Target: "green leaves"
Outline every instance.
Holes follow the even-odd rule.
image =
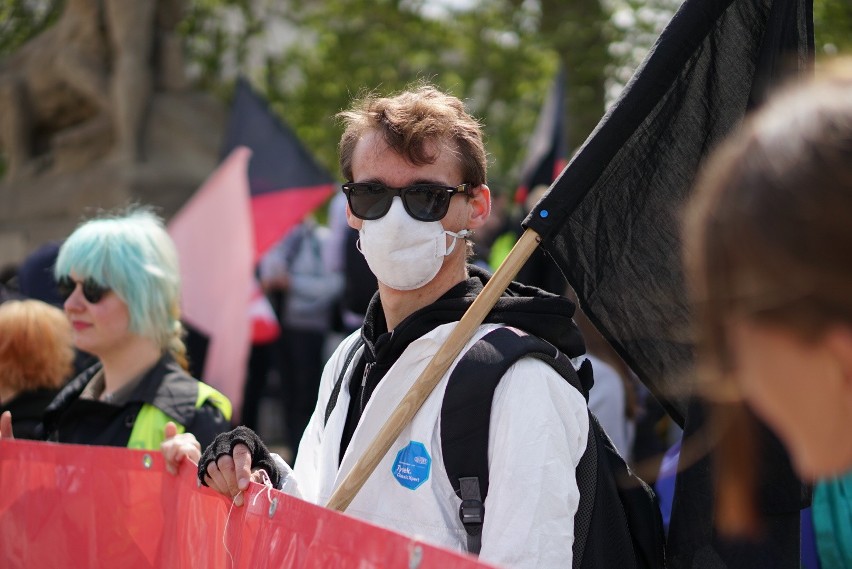
[[[482,0],[466,10],[454,11],[450,2],[438,18],[423,0],[327,0],[323,2],[290,0],[287,11],[271,7],[273,3],[246,3],[233,0],[206,1],[195,4],[183,29],[201,84],[215,89],[216,83],[229,85],[238,71],[248,76],[258,90],[263,91],[273,107],[328,169],[337,173],[337,142],[341,131],[333,115],[348,106],[354,96],[372,89],[383,94],[401,90],[415,81],[427,80],[467,101],[470,111],[484,121],[491,159],[490,183],[495,191],[514,191],[516,173],[544,96],[557,67],[556,54],[540,39],[536,12],[515,8],[506,0]],[[239,20],[240,34],[222,24],[224,16]],[[273,40],[283,46],[278,50],[262,49]],[[237,61],[235,70],[223,66],[221,62]],[[289,35],[278,38],[270,29]]]
[[[48,27],[56,20],[64,5],[63,0],[44,0],[39,2],[23,0],[0,0],[0,58],[13,52],[28,40]]]
[[[341,131],[333,116],[365,89],[387,94],[404,88],[415,80],[427,80],[465,100],[471,112],[484,122],[490,156],[489,182],[495,192],[514,192],[519,168],[547,89],[560,63],[567,69],[567,125],[570,148],[578,148],[604,113],[605,80],[613,93],[627,79],[659,29],[665,13],[674,11],[681,0],[468,0],[194,0],[186,3],[186,15],[181,24],[190,75],[198,88],[211,91],[229,102],[235,76],[243,73],[268,99],[274,109],[330,171],[337,172],[337,142]],[[65,4],[64,0],[0,0],[0,56],[11,53],[56,20]],[[847,0],[815,0],[816,51],[826,54],[852,51],[852,7]]]

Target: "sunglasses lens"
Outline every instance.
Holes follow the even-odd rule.
[[[416,219],[422,221],[436,221],[442,219],[447,213],[451,195],[446,188],[435,186],[422,185],[418,186],[413,186],[405,190],[403,194],[403,200],[410,215]]]
[[[83,295],[88,302],[94,304],[99,302],[108,291],[109,289],[100,285],[92,279],[86,279],[83,284]]]
[[[348,184],[348,197],[351,210],[353,214],[362,219],[373,220],[381,217],[386,214],[390,207],[393,197],[393,192],[378,184]]]
[[[67,300],[71,295],[76,287],[76,283],[69,277],[65,276],[60,278],[57,282],[57,291],[60,297],[63,302]]]

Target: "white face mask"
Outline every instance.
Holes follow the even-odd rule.
[[[468,236],[471,231],[463,230],[457,233],[444,230],[440,221],[428,222],[415,220],[407,214],[399,197],[394,197],[389,212],[377,220],[364,220],[361,227],[359,249],[364,255],[371,270],[380,282],[391,288],[398,290],[411,290],[419,288],[433,279],[439,271],[446,256],[452,253],[458,239]],[[446,235],[453,237],[448,249]]]

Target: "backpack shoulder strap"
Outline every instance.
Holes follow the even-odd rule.
[[[335,384],[326,407],[324,419],[324,425],[326,424],[330,416],[336,405],[345,376],[355,355],[365,342],[362,336],[359,335],[350,348]]]
[[[533,357],[544,360],[587,397],[588,391],[574,369],[570,359],[548,342],[514,328],[502,327],[488,333],[472,345],[459,361],[449,378],[442,403],[440,428],[443,460],[450,481],[456,493],[462,500],[460,515],[468,536],[468,552],[478,553],[481,543],[482,524],[484,520],[484,504],[488,491],[488,441],[493,394],[502,377],[513,364],[523,357]],[[586,461],[594,466],[596,461]]]

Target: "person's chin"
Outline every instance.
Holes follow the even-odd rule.
[[[78,349],[93,355],[97,355],[98,351],[98,343],[93,341],[90,337],[89,339],[86,334],[77,334],[74,339],[74,346]]]

